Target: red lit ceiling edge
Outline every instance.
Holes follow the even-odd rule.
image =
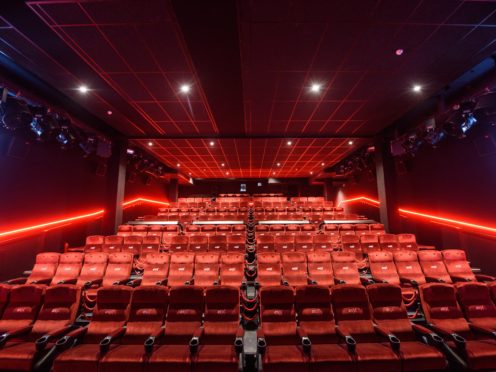
[[[403,218],[404,217],[408,216],[416,218],[425,219],[436,222],[445,224],[445,225],[458,228],[462,228],[464,227],[473,230],[489,233],[496,234],[496,227],[492,227],[479,224],[446,217],[438,216],[425,212],[418,211],[401,208],[397,208]],[[376,206],[379,206],[380,202],[377,200],[364,196],[356,197],[340,201],[337,206],[342,206],[342,204],[357,202],[362,202]]]
[[[104,213],[104,209],[99,210],[95,211],[67,217],[30,226],[22,227],[7,231],[0,232],[0,238],[37,230],[61,225],[69,222],[80,221],[85,220],[91,218],[101,218]],[[123,207],[128,207],[135,204],[142,203],[167,206],[170,204],[167,202],[160,201],[147,198],[138,197],[138,198],[123,202]]]

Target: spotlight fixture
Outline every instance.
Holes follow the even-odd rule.
[[[317,83],[313,83],[310,87],[310,91],[313,93],[319,93],[321,91],[322,87],[322,85]]]
[[[126,152],[127,152],[128,155],[133,155],[135,154],[135,150],[131,148],[128,148]]]
[[[187,84],[184,84],[180,86],[180,89],[181,93],[186,94],[190,93],[191,89],[191,86]]]
[[[153,142],[151,141],[150,141],[147,143],[149,147],[152,147],[153,146]]]
[[[420,93],[422,90],[422,86],[418,85],[414,85],[412,88],[413,92],[418,93]]]
[[[221,163],[221,166],[224,167],[225,167],[225,163]]]
[[[279,161],[276,165],[278,166],[276,167],[280,167],[281,165],[281,163]]]
[[[321,166],[324,166],[326,164],[323,162],[322,161]]]
[[[313,175],[313,171],[310,171],[310,175]]]
[[[400,48],[395,50],[395,55],[397,56],[401,56],[404,52],[404,50]]]
[[[288,146],[291,146],[292,145],[292,141],[290,140],[288,140],[287,143]]]
[[[107,116],[108,114],[109,116],[113,114],[114,113],[110,110],[108,110],[107,112]]]
[[[177,163],[177,167],[180,167],[180,163]]]
[[[214,141],[210,141],[209,144],[212,148],[215,144]]]
[[[80,85],[78,89],[80,93],[84,94],[88,93],[89,89],[86,85]]]
[[[226,175],[229,175],[229,172],[226,172]]]
[[[354,141],[353,143],[353,140],[349,140],[348,143],[348,145],[351,145],[349,146],[353,145]]]

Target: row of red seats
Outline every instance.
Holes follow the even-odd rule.
[[[444,370],[448,364],[443,352],[445,348],[441,339],[432,331],[410,321],[403,303],[401,289],[397,286],[385,284],[374,284],[366,288],[360,285],[341,285],[331,288],[320,286],[309,286],[297,287],[295,291],[289,287],[280,286],[261,288],[261,326],[258,332],[258,344],[264,371],[269,372],[287,370],[310,371],[429,371]]]

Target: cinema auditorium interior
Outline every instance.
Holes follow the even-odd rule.
[[[0,0],[0,371],[75,372],[337,372],[496,371],[496,0]]]

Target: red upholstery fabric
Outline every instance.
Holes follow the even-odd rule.
[[[450,276],[443,261],[441,252],[434,250],[428,250],[424,251],[419,251],[418,254],[419,263],[425,276],[428,281],[442,281],[446,283],[451,283],[452,281]]]
[[[344,251],[348,251],[354,253],[357,258],[362,258],[363,255],[361,249],[360,240],[359,236],[353,235],[344,235],[341,237],[342,249]]]
[[[46,281],[50,282],[56,272],[58,266],[60,254],[55,252],[37,253],[35,265],[33,267],[32,271],[27,280],[26,283],[31,284],[42,281]]]
[[[160,245],[161,239],[159,236],[152,235],[148,235],[144,237],[143,237],[140,254],[144,256],[145,255],[152,253],[158,253],[160,249]]]
[[[393,259],[393,253],[388,251],[380,251],[378,252],[370,252],[368,256],[369,258],[369,264],[371,273],[374,280],[379,281],[386,282],[392,284],[400,284],[400,280]]]
[[[496,330],[496,307],[491,298],[489,287],[483,283],[473,282],[468,283],[459,283],[457,286],[457,295],[458,299],[466,318],[472,323],[479,326],[493,330]]]
[[[277,285],[281,284],[282,267],[280,260],[280,253],[259,253],[257,256],[257,282],[262,286],[266,286]]]
[[[88,236],[86,239],[86,243],[84,249],[84,253],[100,252],[102,248],[102,246],[104,242],[104,236],[98,235],[94,235],[92,236]]]
[[[455,249],[449,249],[447,250],[443,250],[442,253],[445,265],[447,270],[449,274],[455,281],[459,280],[470,281],[476,281],[475,275],[472,271],[468,262],[467,261],[465,253],[463,250]]]
[[[260,235],[262,236],[257,235],[257,252],[259,253],[267,251],[271,251],[270,252],[274,251],[274,236],[270,235]]]
[[[379,239],[377,234],[373,234],[372,233],[368,234],[364,234],[360,236],[360,239],[361,249],[363,253],[367,253],[376,251],[380,250]]]
[[[101,280],[105,273],[108,259],[108,255],[104,253],[86,253],[84,259],[84,263],[82,268],[78,279],[76,284],[79,286],[83,286],[85,283],[96,280]]]
[[[139,236],[134,236],[130,235],[132,236],[125,236],[124,239],[122,247],[122,251],[125,252],[131,253],[135,256],[139,255],[141,251],[141,248],[143,237]]]
[[[221,255],[220,272],[220,284],[225,285],[229,285],[239,287],[244,279],[244,266],[245,258],[243,253],[226,253]]]
[[[83,253],[72,252],[74,253],[65,253],[60,256],[59,263],[55,274],[51,282],[51,286],[65,281],[77,280],[82,268],[84,257]]]
[[[417,252],[411,251],[400,251],[394,252],[394,259],[397,271],[400,279],[404,279],[410,281],[415,281],[418,285],[426,283],[426,280],[418,260]]]
[[[194,236],[190,236],[189,241],[189,250],[192,252],[206,252],[208,249],[208,237],[206,236],[200,235],[196,235]]]
[[[11,288],[13,288],[9,285],[0,283],[0,320],[9,300]]]
[[[418,250],[418,246],[416,240],[416,238],[414,234],[398,234],[397,237],[399,245],[400,250],[409,250],[416,251]]]
[[[299,252],[286,252],[281,255],[282,260],[283,274],[283,279],[288,282],[289,286],[296,286],[309,284],[308,283],[307,265],[306,258],[306,254]]]
[[[354,254],[350,252],[332,252],[332,265],[335,278],[348,284],[359,284],[360,280],[356,259]]]
[[[240,252],[244,253],[245,251],[245,242],[246,238],[244,234],[237,234],[233,235],[228,235],[227,238],[227,250],[230,251],[236,252]]]
[[[164,254],[156,253],[154,254],[148,254],[145,259],[145,264],[141,284],[143,286],[155,285],[157,283],[163,281],[168,277],[169,271],[169,254]]]
[[[277,235],[275,238],[274,243],[274,247],[276,252],[282,252],[293,251],[294,249],[294,240],[295,240],[294,236],[290,235]]]
[[[194,261],[195,257],[194,253],[176,253],[171,255],[170,260],[170,265],[168,283],[169,286],[175,286],[184,285],[186,281],[191,281],[193,277],[194,265]]]
[[[209,251],[212,251],[223,252],[227,250],[227,239],[225,235],[215,235],[209,237],[208,248]]]
[[[106,236],[104,240],[104,243],[102,247],[102,251],[106,253],[109,253],[120,252],[122,248],[123,241],[123,237],[118,235],[112,235],[110,236]]]
[[[321,234],[317,235],[314,235],[313,240],[313,246],[314,250],[323,250],[328,251],[332,249],[331,239],[329,235]]]
[[[207,253],[197,253],[195,259],[194,284],[200,286],[204,287],[214,285],[214,283],[219,281],[219,272],[220,268],[219,259],[219,254],[215,252],[211,252]]]
[[[306,234],[304,235],[297,235],[295,238],[295,250],[298,251],[307,252],[313,250],[313,236],[311,235]]]
[[[105,288],[105,286],[110,286],[117,282],[125,280],[129,278],[132,270],[133,262],[133,255],[127,252],[125,253],[113,253],[109,254],[107,268],[104,275],[102,284]]]
[[[399,244],[396,235],[392,234],[381,234],[383,235],[379,235],[379,243],[381,250],[391,251],[398,250],[399,248]]]
[[[331,256],[329,252],[321,251],[317,251],[315,252],[309,252],[307,255],[307,265],[308,269],[309,279],[314,281],[320,285],[333,285],[334,281],[333,272],[331,262]]]
[[[189,236],[181,235],[177,236],[173,236],[171,237],[171,241],[169,251],[173,252],[178,251],[185,251],[188,249],[189,241]]]
[[[0,320],[0,333],[3,333],[25,327],[33,323],[37,315],[42,303],[44,291],[44,287],[39,285],[21,285],[19,286],[13,286],[10,292],[10,299],[6,307]]]

